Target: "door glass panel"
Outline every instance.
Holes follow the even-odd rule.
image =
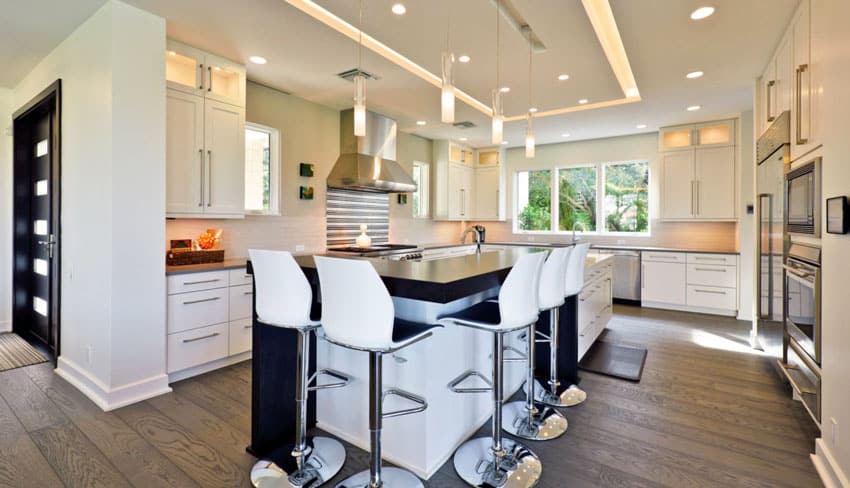
[[[703,145],[714,144],[725,144],[730,142],[730,126],[725,124],[720,125],[701,127],[698,129],[699,133],[699,144]]]
[[[48,191],[48,184],[47,180],[40,180],[36,182],[35,188],[35,192],[36,196],[42,196],[47,195]]]
[[[200,88],[197,82],[198,65],[197,60],[191,57],[185,56],[174,51],[166,51],[166,80],[188,86]]]
[[[45,220],[36,220],[34,223],[34,230],[35,234],[40,235],[47,235],[47,221]]]
[[[46,260],[42,259],[34,259],[34,271],[38,274],[44,276],[48,276],[48,264]]]
[[[239,86],[240,74],[225,67],[213,66],[210,72],[210,90],[214,93],[229,98],[239,99]]]
[[[48,142],[45,138],[45,140],[39,141],[36,145],[35,153],[36,157],[41,157],[47,154],[48,150]]]
[[[33,297],[33,309],[39,314],[46,317],[47,315],[48,305],[47,301],[39,297]]]
[[[691,131],[688,127],[683,129],[675,130],[667,130],[663,132],[663,146],[666,148],[686,147],[691,145]]]

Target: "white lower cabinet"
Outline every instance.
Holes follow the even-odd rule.
[[[737,255],[729,254],[691,253],[653,251],[642,253],[641,300],[643,307],[669,309],[732,316],[737,315],[738,305],[737,283],[738,279]]]
[[[227,270],[173,275],[167,276],[167,371],[172,382],[183,379],[247,358],[245,353],[250,352],[252,347],[252,317],[253,289],[250,276],[241,269]]]
[[[612,301],[612,261],[605,262],[587,271],[585,275],[585,284],[578,298],[578,361],[582,358],[606,327],[611,318],[613,312]]]

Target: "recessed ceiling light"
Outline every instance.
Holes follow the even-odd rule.
[[[532,113],[535,113],[539,110],[535,107],[530,107],[528,111]]]
[[[694,20],[698,20],[706,18],[710,16],[715,12],[715,7],[705,6],[696,9],[691,13],[690,18]]]
[[[688,106],[687,109],[689,111],[696,111],[701,109],[701,106],[699,105]]]
[[[176,54],[176,52],[174,51],[168,51],[168,54],[171,56],[175,56]]]
[[[582,99],[578,100],[578,103],[581,104],[587,104],[588,102],[588,100],[586,99]]]
[[[506,93],[510,92],[510,87],[504,86],[505,87],[501,87],[500,90],[502,93]]]
[[[568,74],[562,74],[558,76],[558,80],[563,81],[570,79]]]
[[[463,142],[467,141],[469,139],[466,137],[460,137],[459,140]]]
[[[458,61],[462,63],[467,63],[471,60],[470,56],[466,55],[462,55],[458,57]]]
[[[636,128],[639,129],[643,129],[647,127],[647,125],[645,124],[640,124],[636,125]]]
[[[701,71],[696,71],[686,74],[686,78],[691,79],[695,79],[703,76],[704,73]]]
[[[561,137],[570,137],[570,134],[568,133],[565,133],[561,134]]]
[[[502,141],[502,143],[500,144],[505,145],[509,144],[509,141]]]
[[[426,125],[428,123],[424,120],[420,120],[416,122],[417,125],[422,126]]]
[[[249,61],[255,64],[262,65],[263,65],[267,63],[267,59],[261,56],[249,56]]]
[[[216,67],[215,65],[214,70],[219,71],[221,71],[221,67],[217,66]]]
[[[391,10],[394,14],[398,15],[402,15],[406,13],[406,8],[403,4],[399,3],[395,3],[397,4],[392,5]]]

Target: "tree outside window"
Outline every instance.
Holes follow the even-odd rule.
[[[605,227],[608,232],[649,232],[648,206],[649,169],[646,162],[631,162],[629,163],[612,163],[604,165],[605,177]]]
[[[539,171],[522,171],[517,173],[517,225],[520,230],[533,231],[551,231],[551,170],[541,170]]]
[[[594,165],[589,167],[575,167],[558,170],[559,178],[559,231],[571,231],[577,222],[583,224],[583,230],[591,232],[596,230],[597,212],[596,202],[597,186],[597,169]]]

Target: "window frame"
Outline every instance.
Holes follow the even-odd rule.
[[[252,130],[258,132],[263,132],[269,134],[269,209],[243,209],[247,216],[281,216],[280,199],[280,189],[282,182],[281,168],[280,131],[276,128],[253,122],[245,122],[245,131]]]
[[[644,159],[629,159],[620,161],[588,162],[556,165],[549,167],[523,167],[513,170],[513,215],[512,232],[516,234],[539,235],[572,235],[572,230],[559,230],[560,211],[559,204],[559,193],[560,171],[566,169],[589,167],[595,167],[597,172],[596,185],[596,231],[576,231],[576,235],[587,236],[618,236],[647,237],[651,236],[651,214],[647,224],[647,232],[615,232],[606,230],[605,219],[605,188],[606,166],[635,163],[642,163],[647,165],[647,212],[650,213],[652,202],[652,174],[651,161]],[[550,170],[550,230],[523,230],[518,228],[518,174],[523,172],[538,171],[545,171]]]
[[[411,194],[411,212],[414,219],[431,219],[430,199],[431,173],[431,163],[415,160],[413,162],[413,169],[420,167],[420,176],[425,175],[424,179],[425,183],[423,186],[421,180],[415,193],[418,193],[420,202],[419,207],[419,214],[413,212],[413,207],[412,202],[413,198],[413,194]]]

